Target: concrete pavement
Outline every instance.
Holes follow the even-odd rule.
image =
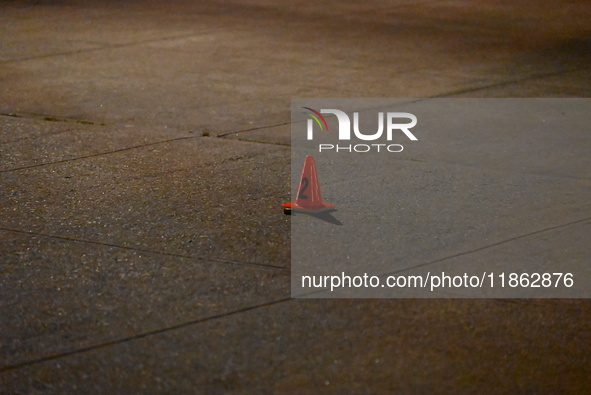
[[[5,393],[402,393],[581,393],[590,392],[591,312],[588,300],[291,300],[289,291],[290,223],[278,205],[290,199],[290,97],[591,97],[591,10],[585,1],[541,2],[447,1],[292,2],[259,0],[192,2],[96,2],[74,1],[13,1],[0,3],[0,312],[0,392]],[[526,239],[530,249],[573,242],[588,255],[589,213],[570,210],[588,206],[569,199],[565,214],[552,212],[553,225],[565,225],[547,237]],[[568,186],[589,187],[589,171],[573,159],[569,166],[553,171]],[[578,136],[571,136],[562,149],[589,153]],[[436,152],[421,159],[434,166],[446,166]],[[503,232],[507,223],[496,219],[493,232]],[[486,250],[480,253],[502,258],[504,251]],[[471,239],[471,246],[487,245],[485,240]],[[443,254],[458,245],[442,245]]]

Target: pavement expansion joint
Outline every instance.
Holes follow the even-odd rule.
[[[236,135],[236,134],[266,129],[282,126],[290,125],[292,123],[290,122],[283,122],[275,124],[260,126],[250,128],[234,131],[222,133],[217,135],[218,138],[224,137],[230,135]]]
[[[106,124],[101,122],[96,122],[69,117],[60,117],[43,114],[29,113],[0,113],[0,116],[4,116],[8,117],[39,120],[50,122],[74,123],[79,124],[93,125],[106,126]]]
[[[186,136],[184,137],[180,137],[159,141],[127,147],[125,147],[113,150],[90,154],[76,157],[41,163],[25,166],[10,169],[0,170],[0,173],[4,173],[17,171],[40,167],[44,166],[64,163],[78,160],[107,155],[152,146],[176,141],[192,139],[198,138],[201,136]]]
[[[391,272],[383,273],[383,275],[390,275],[395,274],[438,263],[451,259],[472,254],[478,252],[501,245],[517,240],[526,238],[534,235],[559,229],[568,227],[580,223],[591,221],[591,217],[573,221],[563,224],[541,229],[521,235],[513,237],[467,251],[462,252],[423,263]]]
[[[174,253],[157,251],[129,246],[82,239],[63,236],[53,235],[30,231],[13,229],[0,227],[0,231],[10,232],[44,237],[79,243],[84,243],[103,246],[107,247],[125,249],[145,253],[181,258],[194,259],[199,261],[203,261],[242,266],[247,266],[280,270],[284,271],[289,269],[287,267],[265,263],[252,262],[233,260],[228,260],[216,258],[212,258]]]
[[[156,145],[185,140],[207,137],[207,135],[203,136],[199,134],[194,135],[179,137],[142,144],[101,152],[64,159],[40,163],[8,169],[0,170],[0,173],[5,173],[19,171],[51,165],[65,163],[73,161],[108,155],[131,150],[143,148]],[[288,125],[289,121],[281,124],[264,126],[221,134],[217,136],[221,140],[230,140],[221,137],[234,134],[279,126]],[[290,146],[289,144],[276,142],[268,142],[259,140],[239,139],[231,139],[234,141],[242,141],[247,142],[283,146]],[[24,118],[19,114],[4,114],[0,113],[0,116],[6,116]],[[70,122],[66,120],[65,122]]]
[[[591,67],[581,67],[551,72],[532,75],[520,78],[503,81],[481,86],[468,88],[445,92],[445,93],[429,96],[428,99],[437,98],[443,98],[468,93],[481,91],[493,88],[507,86],[513,84],[537,80],[540,79],[557,76],[574,72],[589,70]]]
[[[214,320],[223,318],[257,309],[268,307],[293,300],[290,296],[279,299],[255,305],[245,307],[235,310],[185,322],[171,326],[150,331],[97,344],[55,354],[39,358],[10,365],[0,366],[0,372],[8,371],[52,360],[59,359],[69,356],[95,350],[128,342],[172,331],[186,327],[203,323]]]
[[[274,142],[272,142],[260,140],[251,139],[237,138],[238,139],[233,139],[233,140],[245,142],[262,144],[273,145],[288,147],[291,147],[291,145],[286,143]]]
[[[510,242],[528,237],[534,235],[563,228],[580,223],[591,221],[591,217],[555,226],[542,229],[532,232],[514,237],[491,244],[467,251],[440,258],[424,263],[418,264],[413,266],[390,272],[378,274],[379,277],[396,274],[442,262],[451,259],[472,254],[478,252]],[[328,288],[322,288],[299,295],[303,298],[324,293],[330,291]],[[494,299],[492,300],[503,302],[520,303],[520,301],[513,299]],[[530,304],[530,300],[526,299],[522,303]]]
[[[13,59],[8,59],[0,62],[5,64],[14,63],[31,60],[43,59],[62,56],[66,56],[105,50],[123,48],[165,41],[171,40],[175,40],[184,38],[188,38],[205,34],[204,32],[196,33],[195,33],[158,38],[118,44],[109,44],[97,46],[92,48],[88,48],[68,51],[39,55]]]

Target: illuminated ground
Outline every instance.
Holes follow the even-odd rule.
[[[263,0],[192,2],[169,2],[13,1],[0,4],[0,325],[0,393],[127,393],[145,391],[173,393],[472,393],[590,393],[591,305],[587,300],[291,300],[289,288],[290,250],[289,217],[283,215],[279,204],[290,200],[290,97],[591,97],[591,10],[585,1],[494,2],[444,1],[295,2]],[[565,187],[560,206],[547,205],[543,221],[516,224],[504,249],[479,250],[479,259],[506,259],[506,252],[557,257],[567,242],[589,257],[590,200],[580,193],[590,188],[588,137],[567,135],[560,153],[578,152],[564,169],[544,170]],[[465,250],[452,236],[441,250],[441,258],[493,244],[490,240],[471,238]],[[433,169],[449,166],[444,145],[421,159]],[[490,212],[491,234],[503,241],[509,225]],[[517,177],[547,200],[547,178],[538,184],[525,173]],[[525,203],[517,208],[524,219],[533,209]],[[433,189],[434,200],[450,191]],[[460,161],[453,166],[474,166]]]

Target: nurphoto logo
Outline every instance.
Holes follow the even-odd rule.
[[[309,107],[302,107],[308,111],[303,112],[311,118],[307,120],[307,140],[313,140],[315,124],[322,131],[329,130],[328,124],[325,118],[322,114],[331,114],[337,117],[338,125],[338,142],[335,144],[322,143],[318,145],[318,152],[330,151],[339,152],[352,152],[363,153],[372,151],[379,152],[401,152],[404,147],[400,144],[389,144],[393,139],[394,136],[400,132],[412,141],[418,141],[417,137],[409,130],[417,125],[417,117],[413,114],[405,112],[377,112],[377,119],[378,122],[377,131],[368,133],[360,131],[360,117],[358,112],[353,112],[353,126],[351,129],[351,121],[349,115],[342,110],[334,109],[320,109],[320,112]],[[388,144],[384,143],[360,144],[342,144],[341,142],[352,141],[352,136],[351,130],[352,128],[354,138],[363,141],[375,141],[380,139],[384,140],[382,137],[385,129],[385,140]]]

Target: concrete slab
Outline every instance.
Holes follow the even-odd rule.
[[[575,300],[285,301],[289,260],[289,223],[278,204],[289,200],[289,151],[286,144],[290,97],[414,97],[464,95],[468,97],[588,96],[589,32],[590,10],[586,1],[516,1],[500,6],[497,1],[442,1],[291,2],[263,0],[207,1],[105,1],[69,0],[57,2],[19,0],[0,4],[0,113],[23,117],[0,117],[0,291],[10,319],[1,321],[2,359],[0,393],[138,392],[271,393],[438,393],[474,391],[588,393],[589,303]],[[425,191],[436,196],[464,195],[463,175],[482,187],[463,201],[474,209],[474,200],[508,192],[500,207],[531,210],[525,195],[543,195],[553,179],[569,192],[562,195],[555,184],[537,206],[549,224],[576,217],[589,208],[575,203],[589,186],[584,172],[586,139],[571,147],[564,141],[585,136],[566,135],[565,140],[551,140],[571,162],[554,167],[543,160],[543,150],[530,157],[513,151],[494,157],[472,139],[475,151],[459,160],[438,156],[435,135],[428,155],[403,157],[400,162],[418,163],[434,179],[439,166],[451,174]],[[509,249],[531,260],[574,236],[574,227],[510,245]],[[526,231],[535,225],[496,218],[492,211],[476,217],[492,224],[475,232],[481,236],[507,234],[510,223]],[[443,225],[454,211],[434,196],[432,204],[442,210],[432,220]],[[505,252],[489,249],[474,259],[504,258]],[[495,192],[494,184],[508,175],[514,184]],[[458,241],[462,230],[452,229],[449,241]],[[474,236],[467,243],[477,246],[487,241]],[[480,136],[486,144],[500,145],[488,136]],[[407,201],[407,215],[417,208]],[[458,247],[441,244],[448,252]],[[446,145],[447,153],[459,148]]]
[[[557,100],[546,99],[514,100],[427,99],[385,106],[384,101],[315,101],[306,99],[294,101],[297,116],[299,107],[309,105],[314,108],[337,108],[349,111],[358,103],[376,110],[359,112],[363,130],[373,123],[377,111],[410,111],[421,121],[412,130],[418,137],[417,142],[394,136],[393,142],[405,144],[402,153],[361,153],[331,150],[318,152],[318,143],[337,143],[334,133],[315,133],[313,142],[304,138],[305,128],[294,126],[292,145],[292,191],[297,190],[304,155],[314,155],[325,201],[336,204],[337,211],[327,220],[307,215],[294,215],[292,221],[292,290],[304,295],[317,289],[302,289],[302,276],[363,275],[379,275],[393,273],[502,243],[547,229],[564,226],[590,219],[591,172],[586,153],[591,142],[585,133],[591,101],[587,99]],[[585,269],[589,257],[585,240],[572,237],[572,244],[555,243],[555,249],[571,249],[577,258],[573,270],[581,285],[591,280]],[[371,289],[346,288],[322,297],[373,297],[398,295],[397,291],[379,287]],[[566,270],[561,259],[555,260],[550,253],[529,270],[541,272],[554,264],[555,272]],[[512,260],[493,261],[497,271],[511,272],[515,264]],[[458,272],[480,275],[482,265],[461,266]],[[582,298],[591,293],[582,286],[578,290],[559,294]],[[327,122],[331,131],[336,127],[335,117],[330,117]],[[338,142],[343,147],[360,141]],[[538,244],[528,253],[535,257]]]
[[[580,132],[587,129],[587,115],[591,109],[591,99],[572,99],[563,100],[549,99],[511,100],[430,99],[407,105],[413,111],[422,116],[420,141],[408,145],[399,157],[433,163],[435,168],[441,163],[510,173],[514,175],[530,175],[587,180],[591,179],[591,161],[587,154],[591,139],[590,135]],[[448,113],[435,117],[429,115],[441,112],[448,108]],[[496,117],[499,112],[504,117]]]
[[[238,263],[213,261],[163,252],[152,252],[132,247],[122,247],[111,244],[75,240],[65,237],[54,237],[2,230],[1,235],[2,276],[0,282],[0,298],[3,317],[0,327],[3,350],[0,363],[3,367],[84,348],[170,327],[258,304],[289,295],[286,282],[287,272],[279,268],[243,265]]]
[[[591,277],[591,271],[588,264],[591,257],[587,242],[591,224],[591,218],[542,230],[490,246],[485,246],[473,252],[441,260],[428,265],[434,273],[457,273],[459,268],[469,268],[474,273],[494,273],[493,277],[486,277],[487,285],[493,285],[477,292],[467,289],[450,289],[444,292],[453,297],[467,297],[478,295],[491,298],[504,297],[510,294],[514,297],[529,296],[544,298],[550,288],[556,297],[577,298],[582,296],[582,292]],[[516,282],[509,283],[509,273],[541,274],[558,272],[562,274],[543,277],[534,275],[522,280],[521,284],[534,284],[534,288],[519,289]],[[397,273],[411,274],[416,271],[412,270]],[[501,277],[500,273],[505,273],[506,277]],[[569,279],[573,280],[572,285]]]
[[[297,266],[292,268],[292,276],[339,274],[345,269],[351,275],[365,272],[374,275],[403,271],[404,269],[490,246],[545,229],[590,218],[591,207],[587,198],[591,190],[591,182],[550,177],[528,176],[478,169],[451,167],[439,163],[435,169],[431,164],[401,160],[391,166],[394,171],[384,172],[372,179],[351,179],[336,181],[328,166],[317,160],[317,166],[322,170],[323,198],[337,205],[337,210],[332,215],[342,226],[307,215],[295,215],[292,219],[292,238],[296,241],[292,248]],[[577,252],[579,270],[589,256],[581,253],[587,249],[585,240],[573,238],[569,244],[556,244],[555,249],[567,248]],[[548,254],[546,258],[529,269],[541,270],[544,265],[561,263]],[[350,174],[360,168],[341,168],[339,174]],[[505,271],[510,271],[513,260],[504,260]],[[534,255],[538,244],[527,253]],[[470,270],[477,268],[469,265]]]
[[[0,116],[0,154],[3,160],[0,164],[0,173],[41,166],[53,163],[65,162],[94,156],[102,155],[134,149],[170,141],[182,140],[201,136],[202,132],[196,131],[183,132],[170,130],[164,127],[159,129],[139,128],[129,125],[122,125],[116,128],[81,120],[64,118],[60,119],[36,114],[15,114],[10,116]]]
[[[127,8],[115,11],[122,18],[111,22],[95,39],[107,44],[88,50],[57,49],[53,52],[21,49],[20,42],[13,37],[6,45],[8,50],[26,54],[22,62],[10,54],[2,71],[4,88],[0,94],[0,101],[19,105],[0,108],[4,112],[44,113],[56,117],[70,117],[104,123],[149,124],[189,130],[208,128],[229,131],[287,121],[286,105],[290,96],[319,96],[328,88],[333,93],[328,96],[419,97],[442,95],[509,80],[516,80],[545,73],[565,72],[588,65],[587,41],[578,35],[583,28],[584,9],[574,3],[570,9],[579,12],[576,20],[569,19],[569,29],[540,29],[537,19],[531,17],[503,20],[504,15],[528,8],[523,4],[506,10],[465,8],[465,4],[452,2],[445,5],[396,8],[387,13],[378,2],[378,15],[370,3],[358,9],[349,6],[298,11],[291,9],[289,17],[277,20],[277,8],[264,3],[224,5],[223,9],[234,12],[223,13],[211,4],[197,5],[181,2],[180,7],[164,6],[168,14],[132,2]],[[88,23],[101,23],[113,8],[108,4],[97,7],[43,7],[35,11],[38,15],[47,13],[58,20],[73,12],[77,16],[68,28],[76,43],[90,41]],[[22,9],[6,7],[11,32],[28,32],[31,15],[24,19]],[[557,11],[556,25],[567,17],[563,9],[549,4],[546,12]],[[50,34],[42,40],[53,43],[64,41],[63,32]],[[510,27],[519,29],[509,40],[500,33]],[[492,42],[494,52],[482,44]],[[147,32],[136,40],[139,30]],[[36,25],[36,32],[48,30]]]
[[[167,392],[172,388],[182,392],[225,393],[379,393],[448,393],[469,392],[474,388],[494,388],[495,394],[515,391],[584,393],[589,391],[586,363],[590,351],[588,339],[591,319],[588,301],[520,301],[470,300],[458,301],[432,300],[300,301],[292,300],[210,320],[158,336],[151,336],[43,362],[3,373],[4,384],[13,389],[58,393],[73,388],[83,392],[98,390],[108,392],[148,391]]]
[[[289,266],[289,220],[281,213],[281,196],[289,200],[288,151],[287,147],[202,137],[88,158],[2,174],[3,191],[0,208],[0,227],[37,233],[92,241],[210,259],[232,260],[284,267]]]

